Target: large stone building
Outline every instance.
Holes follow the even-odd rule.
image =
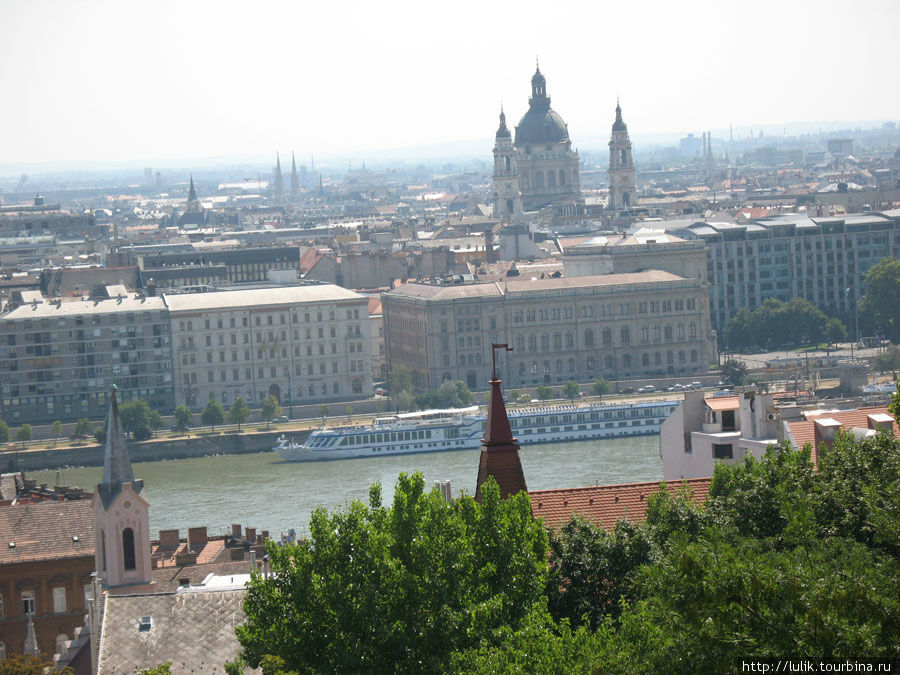
[[[516,126],[514,139],[510,145],[510,134],[505,123],[505,116],[501,111],[501,123],[496,135],[494,184],[495,194],[495,215],[508,221],[523,211],[535,211],[551,204],[567,202],[581,202],[579,175],[579,156],[573,149],[567,126],[559,114],[551,108],[545,78],[538,68],[532,78],[532,94],[529,100],[529,108]]]
[[[676,232],[681,238],[703,240],[708,248],[707,275],[710,282],[712,325],[719,333],[741,308],[758,308],[766,298],[773,297],[786,302],[794,298],[805,298],[825,311],[837,313],[850,320],[864,292],[864,276],[869,269],[885,256],[900,256],[900,209],[882,213],[851,214],[837,217],[811,217],[804,214],[785,214],[757,219],[745,224],[698,222]]]
[[[368,301],[366,297],[331,284],[322,284],[165,296],[171,319],[175,378],[175,403],[198,409],[214,398],[227,406],[239,395],[251,406],[257,406],[271,393],[284,405],[359,398],[371,396],[372,386]]]
[[[661,230],[643,228],[630,235],[608,233],[585,237],[559,237],[557,242],[562,253],[561,258],[565,276],[570,277],[620,273],[631,273],[649,269],[659,269],[685,278],[698,278],[705,282],[707,270],[707,252],[704,242],[696,240],[686,240]]]
[[[688,279],[663,271],[651,270],[638,273],[534,280],[509,279],[502,282],[451,285],[411,283],[382,295],[388,360],[392,368],[402,364],[411,370],[415,387],[434,388],[449,379],[461,379],[474,389],[486,388],[485,372],[492,342],[509,343],[515,350],[502,356],[497,371],[509,387],[564,383],[569,380],[588,381],[604,376],[608,379],[703,373],[716,355],[710,327],[707,285],[700,278]]]
[[[51,303],[41,298],[0,316],[0,401],[4,420],[11,425],[83,418],[99,419],[106,414],[108,388],[117,383],[122,400],[145,398],[153,408],[165,412],[173,410],[172,358],[168,311],[162,298],[135,296],[120,286],[106,287],[103,298]]]

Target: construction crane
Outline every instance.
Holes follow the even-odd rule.
[[[21,193],[28,178],[27,174],[23,173],[20,178],[17,185],[16,190],[17,193]]]

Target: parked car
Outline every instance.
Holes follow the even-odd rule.
[[[634,387],[625,387],[620,390],[619,393],[624,394],[632,394],[636,393],[636,391]]]
[[[273,421],[277,423],[285,423],[290,421],[289,417],[285,415],[283,415],[274,419]]]
[[[690,389],[694,390],[698,390],[702,388],[702,384],[698,381],[693,381],[689,386]]]

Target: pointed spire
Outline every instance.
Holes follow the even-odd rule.
[[[276,163],[274,179],[275,184],[274,187],[275,197],[276,201],[282,201],[284,197],[284,187],[280,162],[280,155],[276,150]]]
[[[119,416],[116,394],[117,389],[116,385],[112,385],[110,396],[110,408],[107,423],[103,471],[102,478],[98,488],[104,507],[108,507],[119,492],[124,483],[131,483],[136,492],[140,492],[142,481],[135,481]]]
[[[189,205],[193,203],[198,201],[198,199],[193,180],[191,172],[190,179],[189,192],[187,201]]]
[[[622,113],[619,101],[617,96],[617,105],[615,111],[616,115],[614,123],[612,129],[614,131],[627,131],[627,126],[624,122],[622,118]]]
[[[294,199],[299,195],[300,188],[294,152],[292,151],[291,179],[291,195]]]
[[[500,489],[501,499],[527,489],[518,451],[520,446],[513,436],[501,390],[501,380],[497,379],[495,353],[495,349],[513,350],[506,344],[492,343],[493,377],[491,381],[491,393],[485,429],[485,435],[482,440],[480,461],[476,487],[476,499],[480,501],[481,497],[480,488],[490,475],[496,480]]]
[[[27,616],[28,617],[26,629],[26,637],[24,645],[24,654],[29,655],[39,656],[40,652],[37,643],[33,621],[33,614],[29,612]]]

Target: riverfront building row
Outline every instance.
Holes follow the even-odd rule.
[[[498,374],[510,387],[624,377],[691,374],[705,372],[716,357],[714,336],[710,327],[707,285],[699,279],[686,279],[665,271],[652,270],[639,273],[454,285],[411,283],[382,295],[388,361],[394,367],[402,363],[411,370],[415,386],[423,388],[439,387],[442,381],[460,379],[471,388],[485,388],[492,342],[507,343],[515,349],[498,358]]]
[[[239,394],[253,407],[271,393],[284,404],[361,398],[372,393],[368,300],[365,296],[328,284],[151,297],[128,294],[123,287],[107,287],[103,298],[48,303],[37,293],[30,293],[27,302],[0,317],[0,414],[9,425],[102,417],[106,413],[109,387],[116,383],[122,400],[142,398],[163,414],[184,403],[197,410],[213,398],[229,406]]]

